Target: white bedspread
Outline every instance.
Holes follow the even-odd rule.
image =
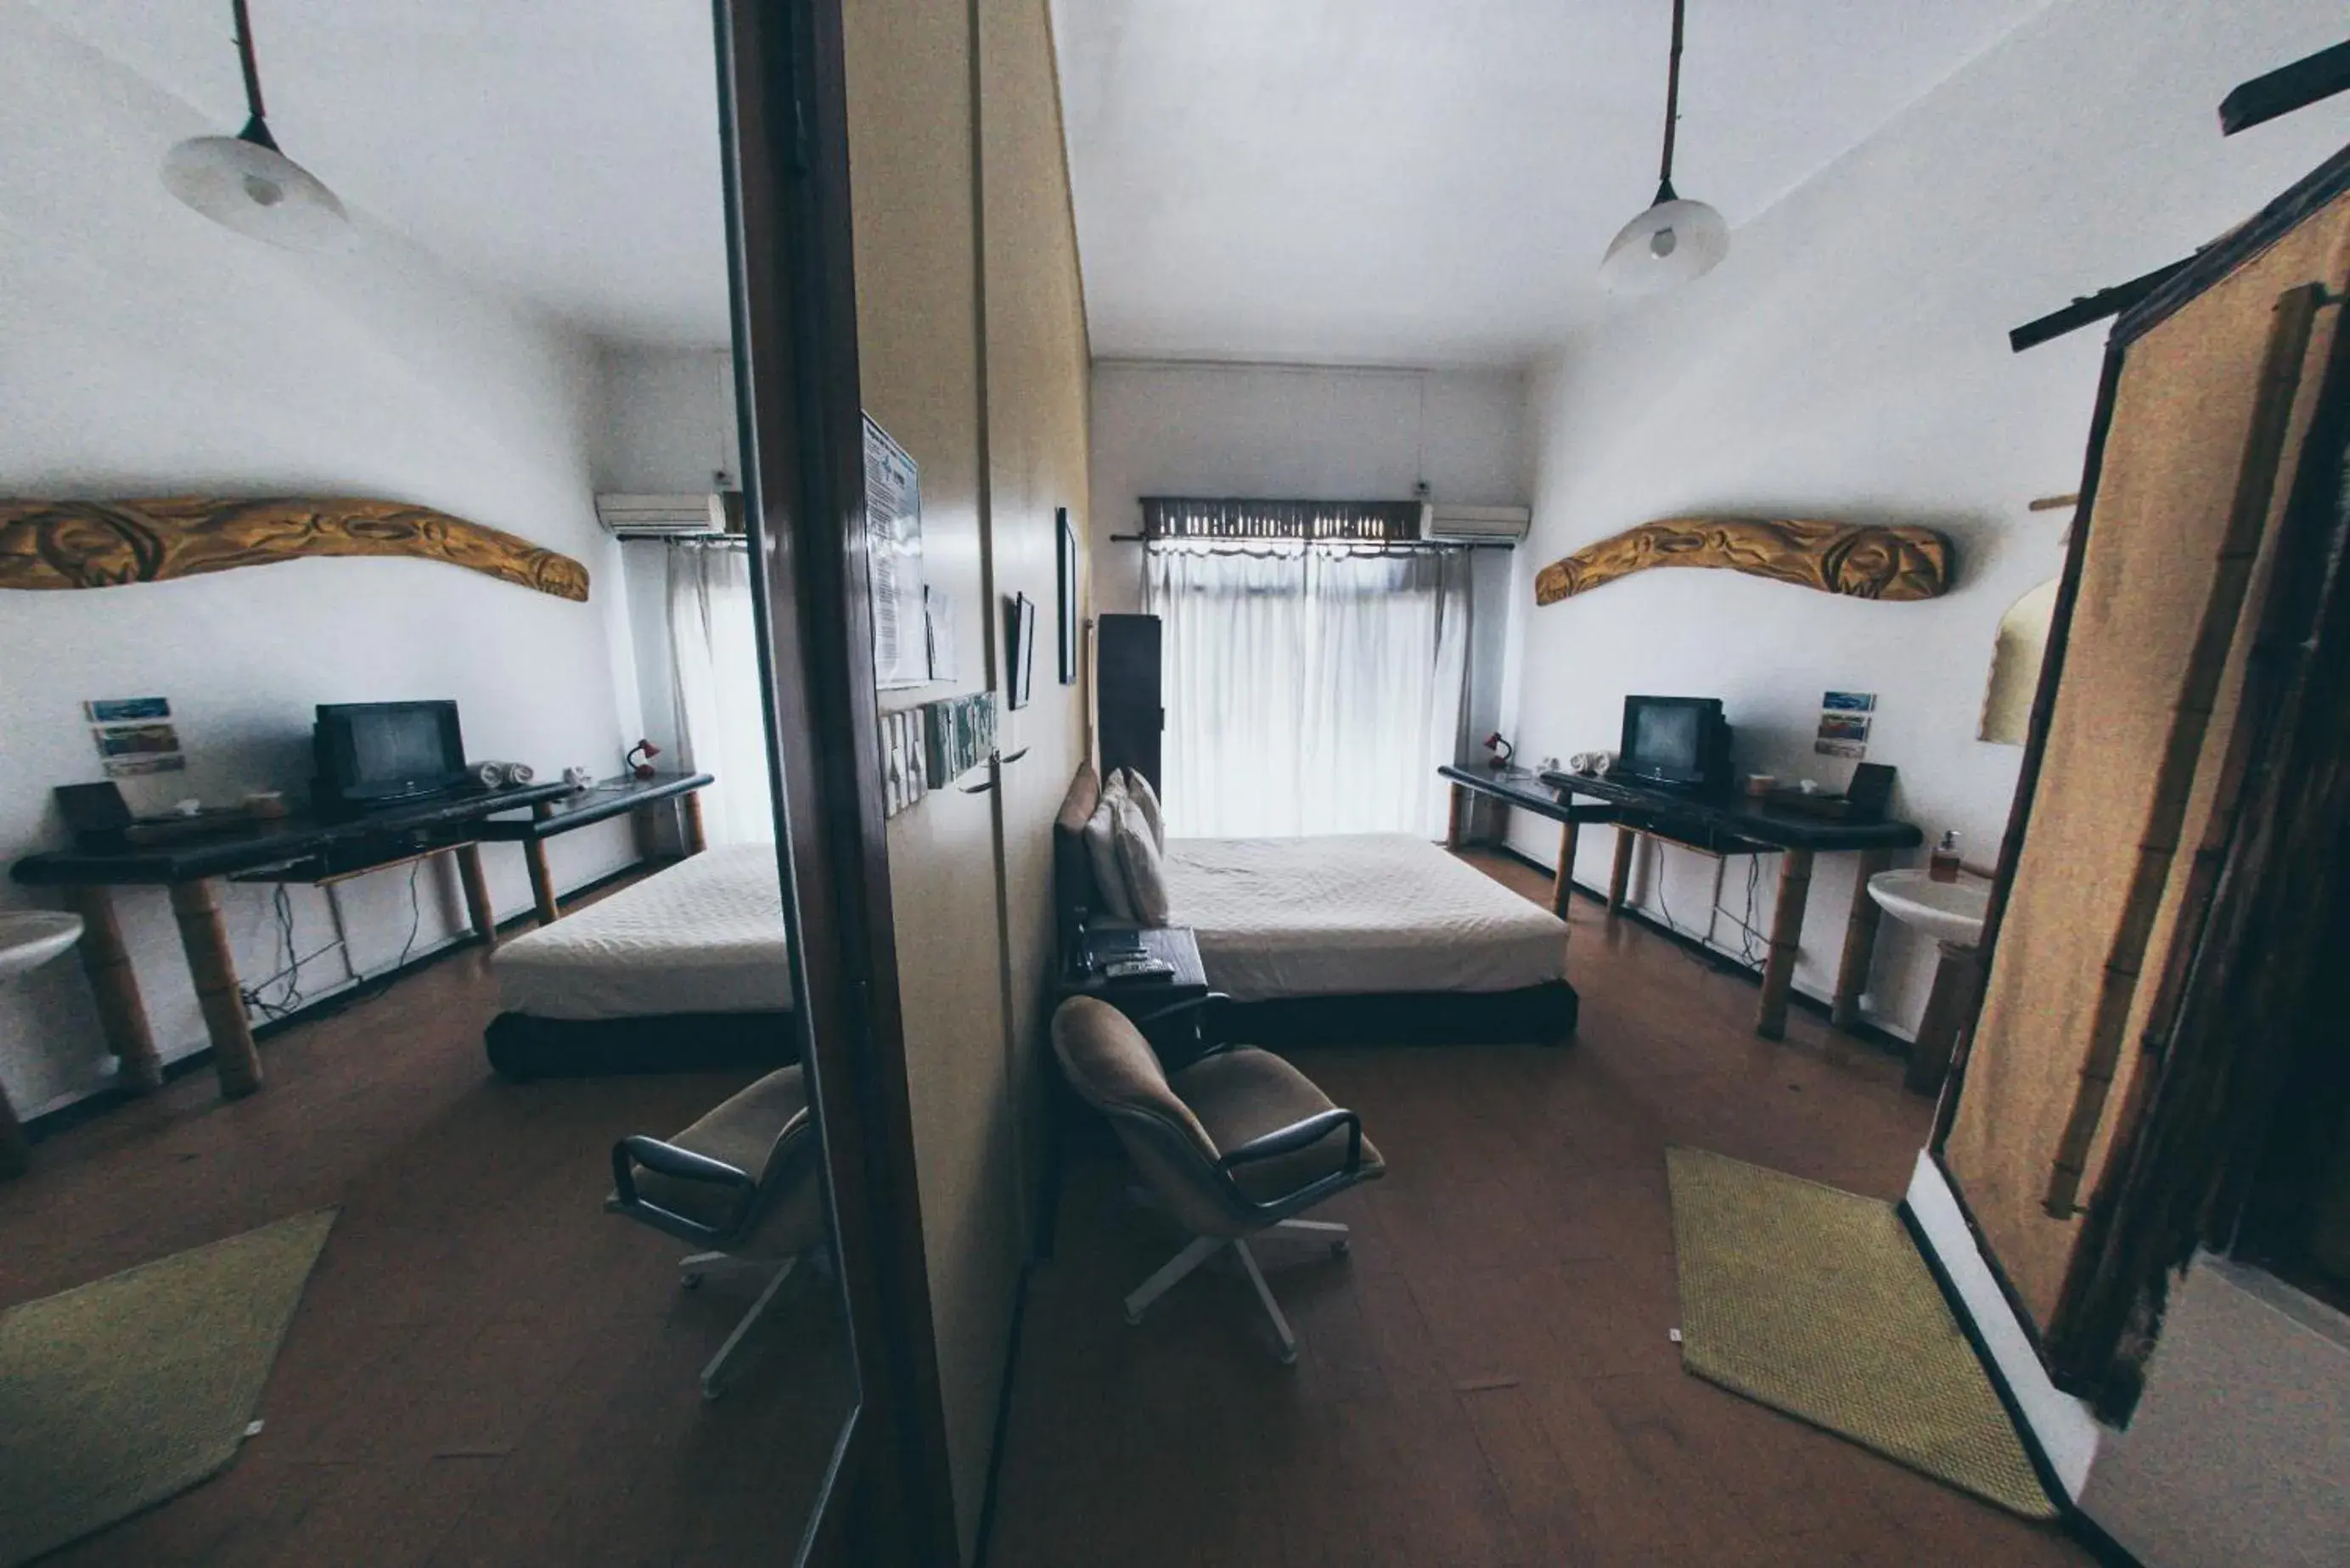
[[[1170,840],[1165,863],[1174,924],[1194,928],[1210,984],[1241,1001],[1309,995],[1412,992],[1495,992],[1563,979],[1566,926],[1553,914],[1430,843],[1405,834],[1285,838]]]
[[[716,846],[501,947],[492,959],[504,1009],[550,1019],[589,1020],[676,1013],[782,1010],[792,1005],[791,976],[775,853],[772,844]]]

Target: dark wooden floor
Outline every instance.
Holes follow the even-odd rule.
[[[321,1205],[342,1208],[261,1404],[265,1428],[224,1475],[53,1558],[68,1564],[712,1564],[788,1561],[848,1398],[849,1378],[836,1308],[813,1278],[795,1276],[741,1361],[738,1384],[715,1404],[701,1399],[695,1377],[757,1286],[715,1277],[691,1294],[676,1287],[678,1243],[600,1211],[610,1142],[626,1133],[674,1131],[751,1075],[505,1085],[489,1076],[479,1039],[495,998],[481,953],[450,957],[336,1016],[291,1030],[264,1046],[266,1091],[233,1106],[219,1101],[209,1071],[37,1146],[33,1176],[0,1188],[0,1305],[31,1298]]]
[[[1569,970],[1584,998],[1579,1039],[1568,1048],[1324,1049],[1295,1057],[1340,1103],[1359,1108],[1392,1173],[1323,1211],[1357,1227],[1352,1259],[1272,1241],[1256,1247],[1304,1347],[1295,1368],[1274,1363],[1267,1327],[1237,1273],[1195,1274],[1129,1329],[1118,1300],[1181,1244],[1164,1220],[1125,1202],[1126,1171],[1115,1156],[1093,1155],[1070,1172],[1055,1256],[1032,1275],[990,1559],[999,1568],[1175,1564],[1991,1564],[2010,1568],[2092,1561],[2073,1543],[1682,1373],[1669,1335],[1678,1310],[1663,1152],[1670,1143],[1701,1147],[1876,1196],[1898,1197],[1927,1133],[1931,1106],[1902,1091],[1898,1063],[1798,1012],[1782,1045],[1751,1033],[1755,991],[1628,923],[1609,929],[1591,904],[1575,904]],[[1542,898],[1548,881],[1504,859],[1480,860],[1503,880]]]

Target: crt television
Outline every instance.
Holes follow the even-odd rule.
[[[1711,789],[1726,788],[1730,783],[1730,731],[1720,699],[1648,696],[1626,697],[1621,742],[1615,772],[1648,782]]]
[[[411,701],[317,705],[314,735],[317,801],[323,807],[353,810],[437,794],[462,786],[468,779],[456,702],[451,701]]]

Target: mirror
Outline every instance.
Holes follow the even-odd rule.
[[[1999,625],[1978,736],[1984,742],[2018,745],[2024,743],[2051,627],[2059,584],[2053,577],[2026,592],[2007,609]]]
[[[0,476],[0,711],[9,739],[0,857],[0,1303],[15,1323],[0,1445],[0,1562],[792,1562],[860,1394],[822,1176],[827,1129],[804,1113],[799,943],[775,808],[754,523],[744,522],[716,45],[707,4],[367,5],[41,0],[0,8],[0,334],[9,345]],[[237,35],[250,39],[280,156],[234,137],[251,114]],[[9,1178],[8,1103],[26,1124]]]

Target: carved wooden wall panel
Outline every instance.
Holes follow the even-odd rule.
[[[1656,520],[1593,544],[1542,569],[1535,581],[1536,603],[1544,606],[1641,571],[1668,566],[1728,569],[1837,595],[1902,601],[1939,597],[1951,585],[1951,547],[1946,536],[1927,528],[1809,521],[1692,517]]]
[[[0,500],[0,589],[95,588],[163,580],[314,556],[408,556],[445,562],[566,599],[585,602],[589,593],[589,573],[581,563],[515,535],[421,506],[379,500],[305,497],[238,499],[174,497],[106,501]]]

